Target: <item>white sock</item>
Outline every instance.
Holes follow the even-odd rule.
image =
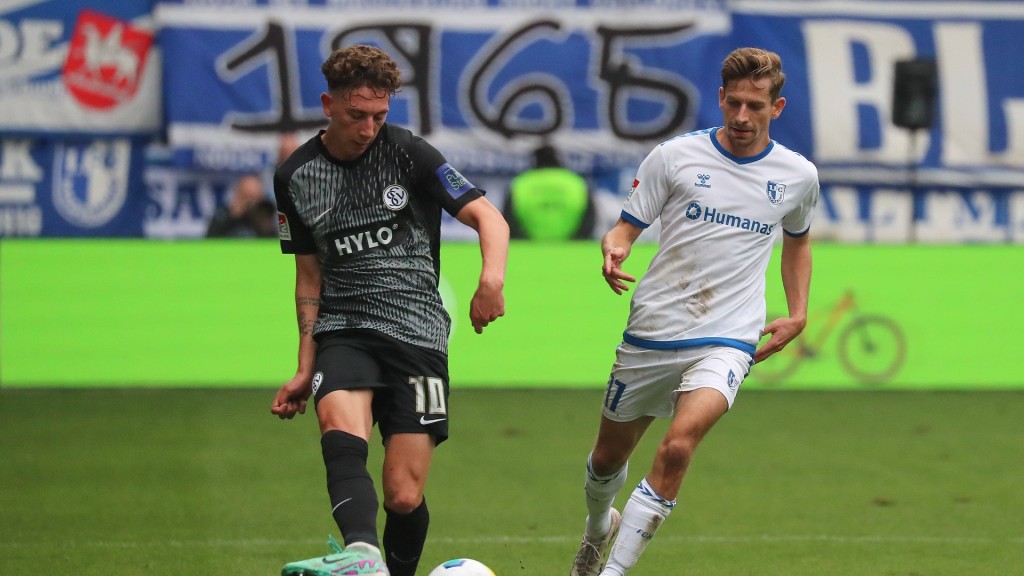
[[[590,456],[588,456],[585,486],[586,503],[588,510],[588,515],[586,523],[586,535],[590,538],[599,538],[604,536],[608,531],[610,524],[610,509],[616,495],[626,483],[628,472],[628,463],[619,471],[608,477],[598,477],[593,473]]]
[[[665,500],[654,491],[645,478],[632,493],[623,511],[619,534],[611,550],[608,562],[601,576],[624,576],[638,561],[641,554],[654,535],[659,526],[663,523],[675,505],[675,501]]]

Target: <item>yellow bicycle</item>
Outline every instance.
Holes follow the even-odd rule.
[[[836,345],[839,363],[845,371],[863,385],[873,386],[882,384],[897,374],[905,361],[907,345],[903,331],[895,320],[884,316],[859,313],[853,293],[849,290],[832,307],[820,329],[814,334],[803,333],[782,350],[753,368],[752,374],[758,381],[768,385],[778,385],[794,374],[804,361],[819,359],[831,335],[839,328]],[[783,316],[769,314],[769,320]]]

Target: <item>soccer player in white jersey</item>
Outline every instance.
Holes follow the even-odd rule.
[[[583,540],[571,570],[571,576],[623,576],[634,566],[648,543],[674,507],[681,484],[698,443],[731,406],[750,367],[780,350],[805,327],[811,271],[810,226],[819,190],[816,167],[806,159],[769,138],[769,123],[780,116],[787,101],[780,95],[785,79],[778,54],[755,48],[740,48],[729,54],[722,64],[719,100],[724,125],[680,136],[659,144],[641,164],[619,219],[602,240],[603,276],[615,294],[623,294],[636,279],[621,268],[639,234],[660,216],[662,227],[659,248],[633,297],[628,322],[608,381],[597,439],[587,460],[585,490],[588,513]],[[627,480],[628,459],[654,418],[672,418],[649,472],[630,495],[620,515],[611,504]],[[774,243],[782,235],[781,271],[789,315],[765,325],[765,274]],[[758,349],[762,334],[769,337]]]

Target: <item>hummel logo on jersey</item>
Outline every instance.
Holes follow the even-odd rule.
[[[707,184],[707,182],[712,177],[708,174],[701,173],[696,176],[699,181],[694,183],[695,186],[701,188],[711,188],[711,185]]]
[[[431,419],[427,419],[425,415],[420,417],[420,424],[425,426],[431,424],[442,422],[447,419],[444,417]]]
[[[774,231],[774,224],[764,223],[719,211],[715,208],[703,208],[698,202],[692,202],[687,208],[684,215],[691,220],[706,222],[734,227],[768,236]]]

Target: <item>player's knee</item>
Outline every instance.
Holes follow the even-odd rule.
[[[423,493],[415,490],[400,490],[385,496],[385,507],[392,512],[401,515],[409,514],[417,509],[423,501]]]
[[[613,475],[622,469],[626,464],[628,460],[629,454],[612,448],[600,446],[595,446],[590,456],[590,466],[593,473],[599,477],[605,477]]]
[[[680,437],[676,438],[668,438],[663,441],[659,447],[658,452],[658,458],[666,468],[680,469],[685,470],[689,464],[695,451],[697,443],[695,440],[688,437]]]

